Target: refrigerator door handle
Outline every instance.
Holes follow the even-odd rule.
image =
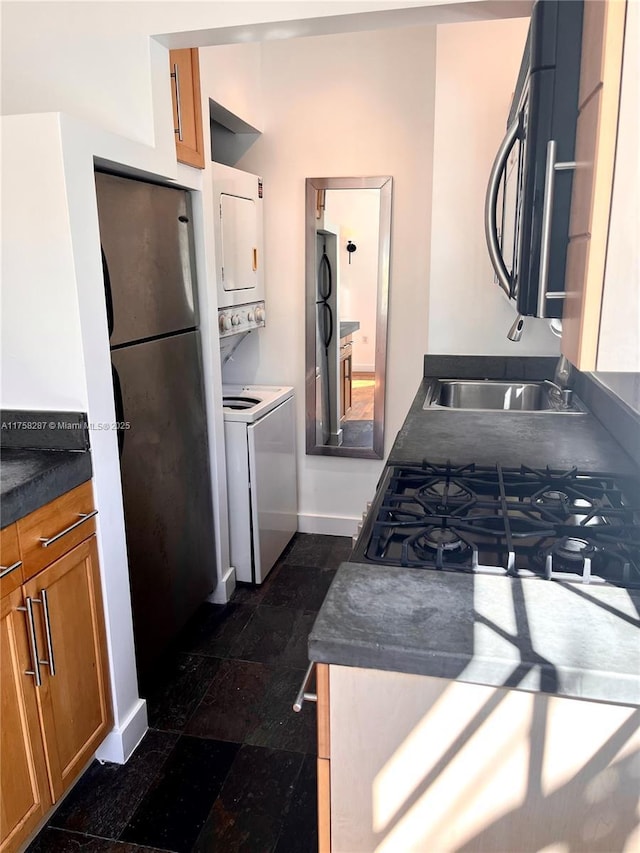
[[[108,329],[108,336],[111,338],[114,326],[114,320],[113,303],[111,283],[107,260],[104,250],[101,244],[101,250],[103,274],[105,293],[106,310]]]
[[[323,249],[323,253],[321,257],[318,272],[318,293],[321,300],[326,301],[332,296],[332,271],[330,261],[325,249]]]
[[[501,253],[497,231],[497,224],[496,220],[498,195],[501,177],[507,163],[509,155],[516,141],[520,135],[520,116],[518,116],[510,126],[499,148],[490,173],[485,202],[485,234],[490,259],[501,287],[510,299],[512,295],[511,290],[512,285],[511,278]]]
[[[114,392],[115,412],[117,424],[117,430],[119,457],[121,460],[123,451],[125,432],[123,424],[124,420],[124,409],[122,392],[120,379],[116,367],[112,363],[112,373]]]
[[[328,326],[328,330],[326,334],[325,345],[325,349],[329,347],[332,341],[333,337],[333,313],[331,307],[326,303],[325,303],[327,310]]]

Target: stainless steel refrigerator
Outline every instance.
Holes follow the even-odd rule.
[[[337,235],[329,231],[320,230],[316,232],[317,279],[316,284],[316,443],[324,445],[335,445],[339,443],[340,429],[339,356],[338,290],[335,270],[337,269]]]
[[[96,172],[98,208],[117,421],[131,425],[118,432],[138,675],[147,674],[160,654],[215,585],[216,575],[211,486],[200,340],[197,311],[192,220],[189,194],[182,190]]]

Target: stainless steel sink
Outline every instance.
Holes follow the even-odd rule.
[[[569,414],[587,411],[582,404],[574,395],[567,404],[561,397],[560,389],[548,382],[515,382],[480,380],[433,380],[427,394],[423,408],[458,409],[484,411],[548,412]]]

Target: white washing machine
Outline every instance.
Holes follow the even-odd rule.
[[[236,571],[236,580],[261,584],[297,529],[297,493],[294,395],[292,387],[223,385],[223,409],[228,490],[231,561]]]

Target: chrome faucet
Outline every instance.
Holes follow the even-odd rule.
[[[568,359],[564,355],[560,355],[554,371],[554,383],[561,388],[567,388],[571,377],[572,370],[572,366]]]
[[[549,394],[554,397],[563,408],[569,408],[572,402],[573,392],[568,386],[572,370],[572,366],[568,359],[562,354],[559,358],[554,371],[554,381],[548,380],[544,380],[544,384],[549,386]]]
[[[522,336],[524,324],[524,317],[519,313],[507,334],[507,337],[510,341],[515,342],[519,342]]]
[[[551,380],[544,380],[542,383],[548,387],[549,396],[555,398],[562,408],[569,408],[572,403],[573,391],[570,389],[561,387]]]

